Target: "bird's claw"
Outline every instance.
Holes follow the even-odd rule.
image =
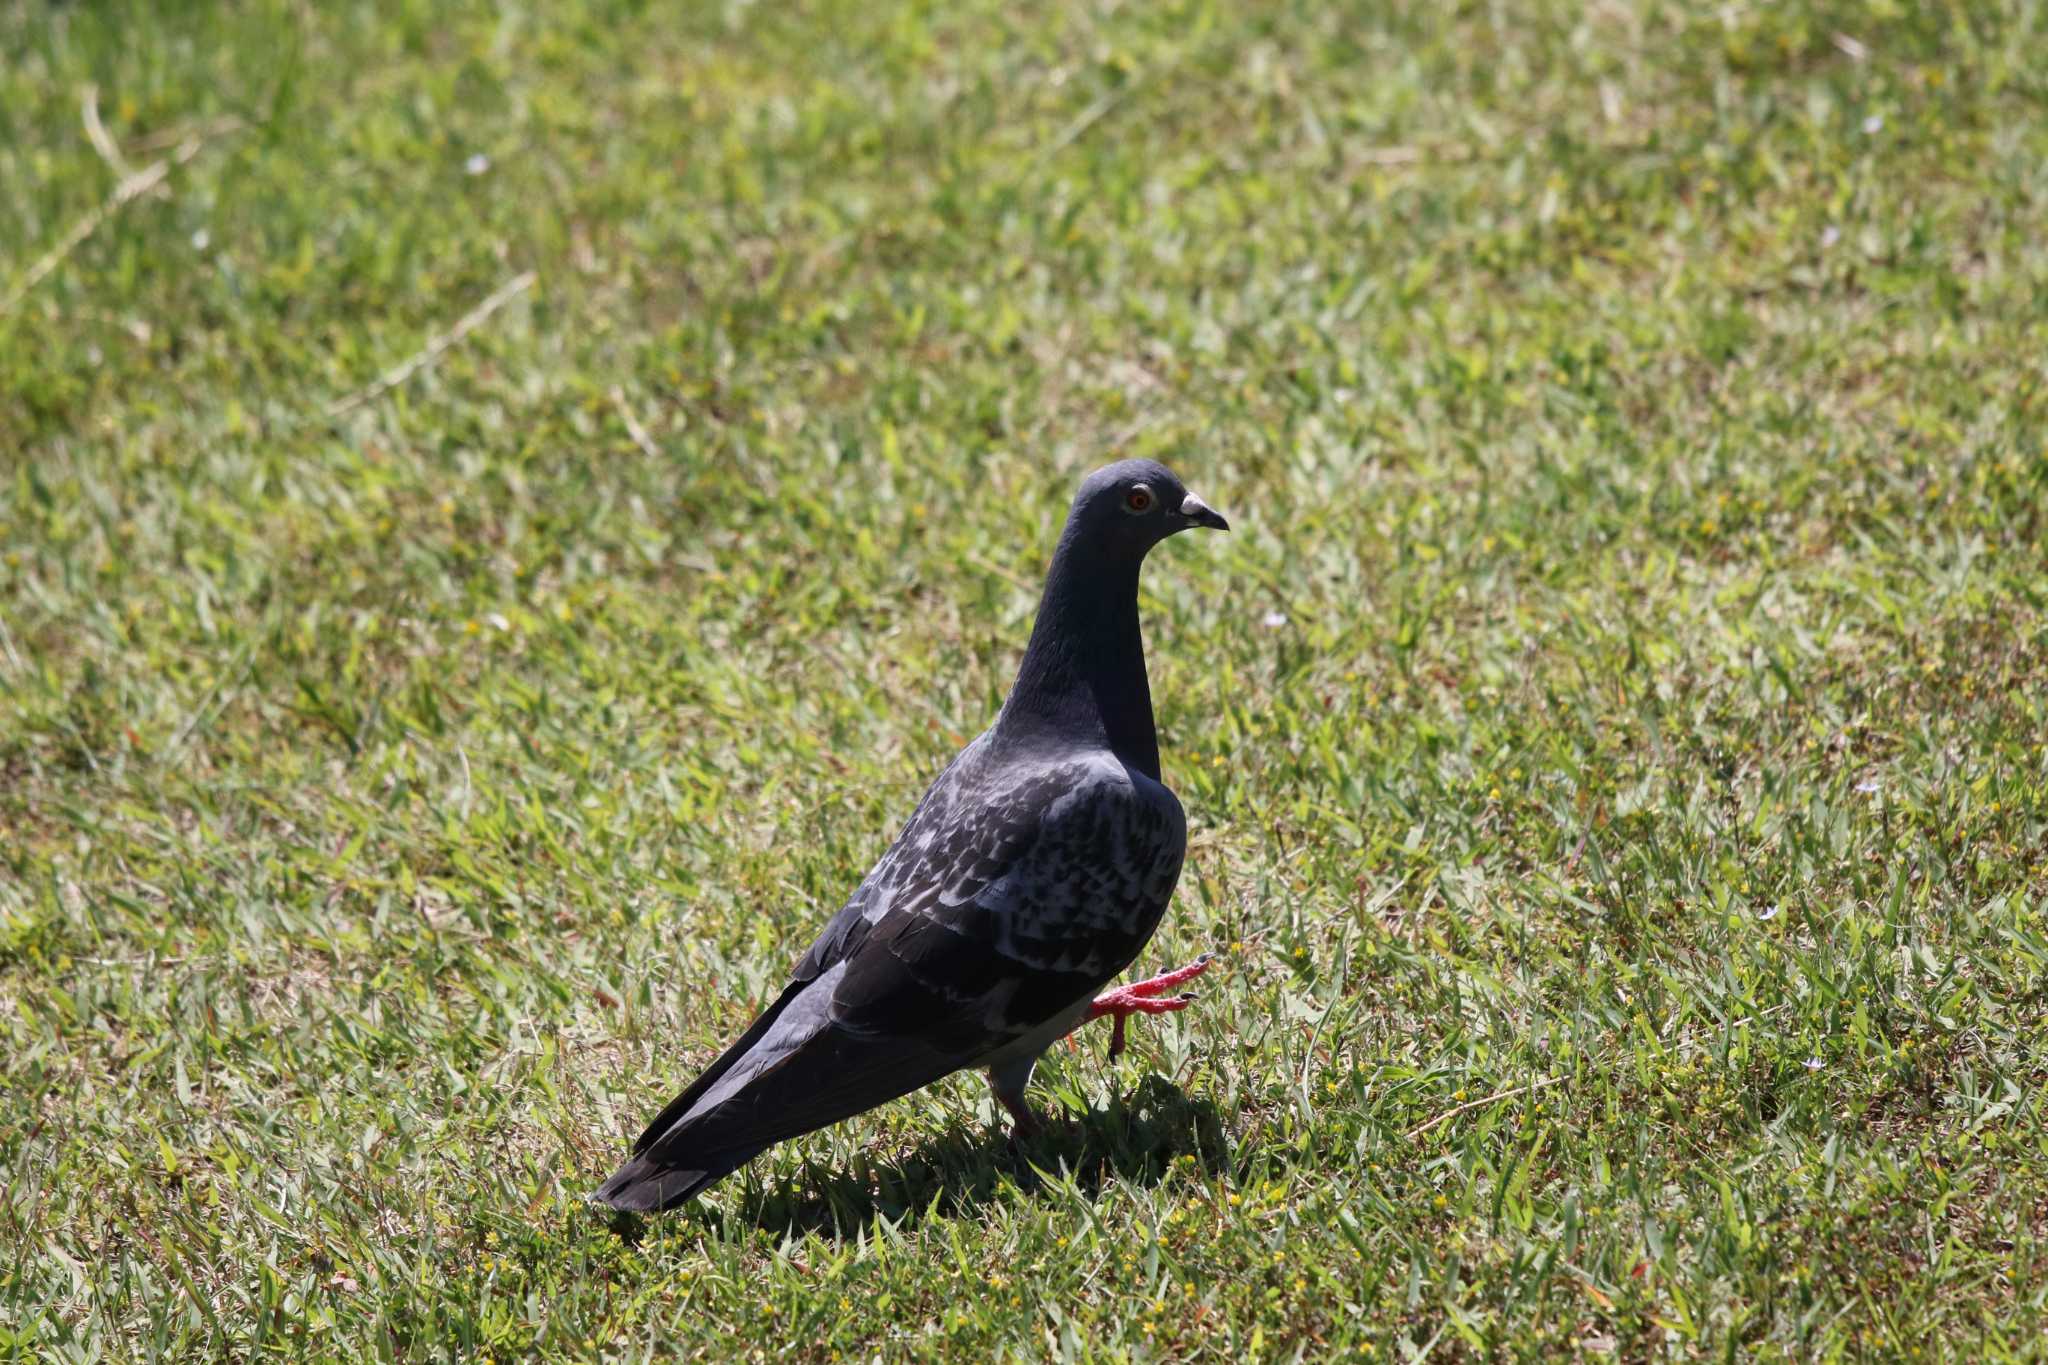
[[[1110,1061],[1116,1060],[1126,1048],[1125,1020],[1133,1014],[1164,1014],[1184,1009],[1198,997],[1192,990],[1163,998],[1160,993],[1195,977],[1206,971],[1213,961],[1213,954],[1205,953],[1188,965],[1142,981],[1131,983],[1104,993],[1090,1004],[1089,1018],[1111,1015],[1114,1021],[1109,1053]]]

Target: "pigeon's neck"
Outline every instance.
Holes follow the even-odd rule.
[[[1144,658],[1137,603],[1140,557],[1091,554],[1068,530],[1055,555],[1030,639],[1013,688],[996,725],[999,735],[1021,740],[1050,735],[1063,743],[1095,742],[1153,780],[1160,778],[1159,755]]]

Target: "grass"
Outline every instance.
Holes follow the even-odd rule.
[[[2030,1359],[2048,1325],[2048,685],[2048,412],[2048,33],[2038,6],[2004,3],[1159,4],[54,5],[0,9],[0,1241],[0,1358],[956,1359]],[[1071,484],[1112,452],[1169,459],[1237,528],[1156,555],[1145,600],[1166,767],[1194,829],[1178,900],[1142,968],[1222,949],[1199,1008],[1050,1058],[1035,1093],[1061,1127],[1013,1156],[972,1075],[771,1153],[680,1216],[616,1227],[581,1204],[643,1120],[739,1029],[1005,689]],[[529,270],[534,277],[413,374],[373,387]]]

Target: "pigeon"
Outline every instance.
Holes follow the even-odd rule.
[[[1010,692],[992,726],[963,749],[932,784],[898,837],[796,965],[780,995],[717,1060],[653,1119],[594,1198],[619,1210],[656,1213],[688,1200],[772,1145],[841,1121],[967,1068],[983,1069],[1020,1135],[1040,1128],[1023,1095],[1041,1053],[1093,1017],[1114,1018],[1111,1059],[1122,1050],[1126,1017],[1184,1009],[1194,993],[1169,993],[1206,969],[1208,954],[1175,971],[1106,991],[1152,937],[1177,883],[1186,847],[1185,813],[1162,779],[1137,608],[1140,565],[1155,544],[1189,527],[1228,530],[1227,521],[1156,461],[1125,460],[1097,470],[1081,482],[1053,557],[1031,636]]]

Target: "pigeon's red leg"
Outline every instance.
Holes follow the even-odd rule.
[[[1134,997],[1147,998],[1155,996],[1162,991],[1181,984],[1204,973],[1212,963],[1214,954],[1205,953],[1188,965],[1146,980],[1133,983],[1108,993],[1096,1002],[1098,1006],[1109,996],[1122,992]]]
[[[1186,1008],[1196,997],[1192,991],[1160,999],[1160,993],[1200,975],[1213,961],[1212,954],[1204,954],[1187,966],[1106,992],[1092,1001],[1087,1018],[1091,1019],[1108,1015],[1114,1018],[1114,1026],[1109,1055],[1113,1062],[1125,1048],[1125,1020],[1132,1014],[1162,1014]]]

